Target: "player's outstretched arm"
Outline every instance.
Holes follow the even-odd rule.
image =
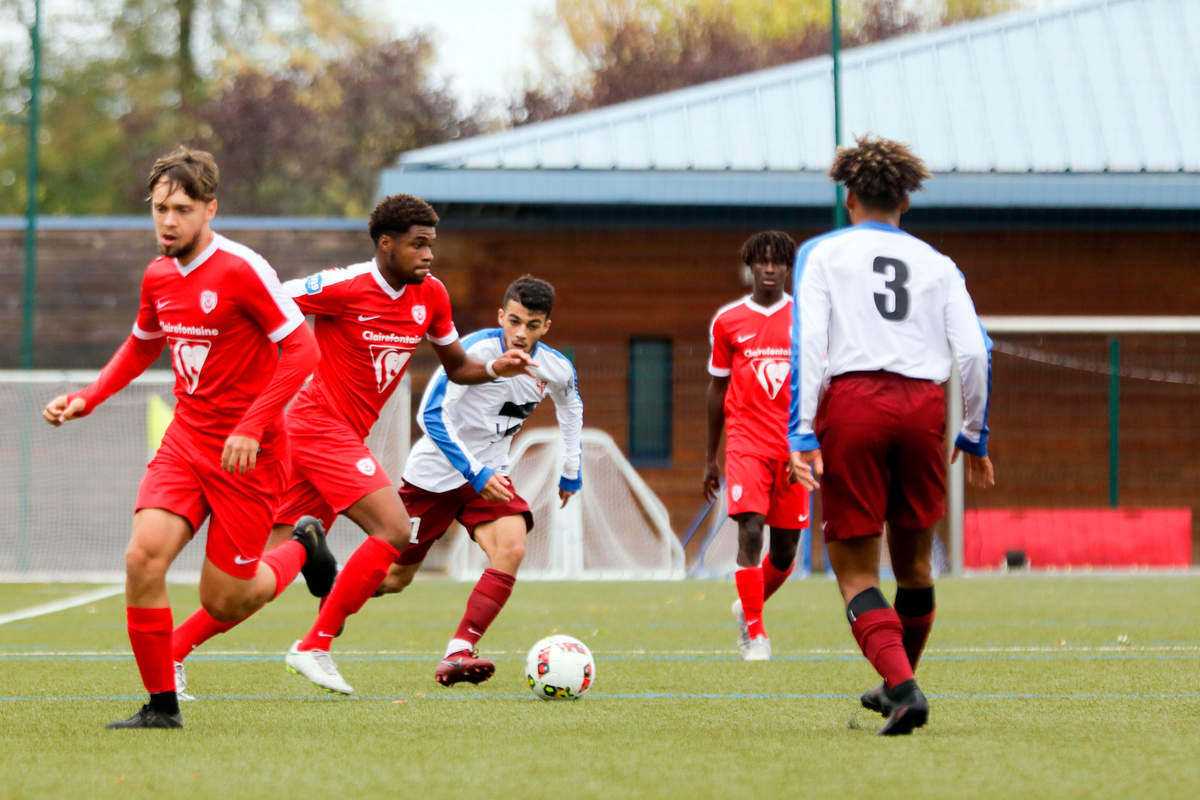
[[[485,362],[474,358],[468,355],[458,339],[446,345],[433,344],[434,348],[449,379],[458,384],[471,385],[485,383],[501,377],[512,377],[525,373],[533,375],[529,368],[538,366],[523,350],[515,349],[509,350],[496,359]]]
[[[103,401],[123,388],[144,371],[156,360],[163,347],[165,340],[161,335],[146,338],[130,335],[101,371],[96,381],[77,393],[62,395],[51,400],[43,410],[43,418],[50,424],[56,427],[69,420],[87,416]]]

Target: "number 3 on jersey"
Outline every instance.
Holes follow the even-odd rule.
[[[891,293],[887,294],[878,292],[874,293],[874,301],[877,309],[884,319],[895,321],[906,319],[909,308],[909,294],[905,286],[909,276],[909,270],[906,264],[898,259],[878,256],[873,261],[873,271],[887,277],[883,287]]]

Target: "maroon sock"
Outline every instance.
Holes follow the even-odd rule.
[[[516,577],[488,567],[478,581],[468,599],[465,611],[454,637],[468,642],[473,646],[484,634],[510,597]]]
[[[173,663],[171,659],[173,622],[170,606],[149,608],[127,607],[127,629],[133,653],[145,688],[150,694],[175,691]]]
[[[883,678],[887,687],[891,688],[915,676],[902,642],[902,627],[897,614],[891,607],[873,609],[858,615],[850,625],[855,638],[866,658]]]
[[[289,539],[262,556],[262,562],[272,569],[276,577],[276,587],[272,599],[278,597],[292,582],[305,564],[307,553],[302,543],[293,539]]]
[[[763,621],[764,583],[764,572],[761,567],[751,567],[739,568],[734,575],[737,589],[750,638],[765,636],[765,629]]]
[[[761,565],[764,585],[763,592],[764,603],[780,588],[794,570],[795,564],[794,558],[786,570],[779,570],[770,560],[769,555],[763,558]]]
[[[242,620],[231,622],[220,622],[214,619],[202,606],[173,632],[172,657],[174,662],[182,662],[197,647],[214,636],[227,631],[239,624]]]
[[[897,614],[902,626],[902,641],[911,667],[915,670],[928,638],[934,619],[934,611],[925,615],[916,617]]]
[[[386,576],[391,565],[401,554],[384,540],[370,535],[352,554],[338,575],[331,591],[319,612],[315,623],[299,646],[300,650],[329,650],[333,638],[342,627],[347,617],[357,612],[380,586]]]

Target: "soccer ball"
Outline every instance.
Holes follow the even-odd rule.
[[[544,700],[575,699],[586,693],[594,682],[596,673],[595,662],[589,649],[580,641],[570,636],[559,634],[547,637],[537,642],[529,651],[526,661],[526,677],[533,693]]]

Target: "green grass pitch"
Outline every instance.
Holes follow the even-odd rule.
[[[857,696],[879,680],[853,644],[833,582],[824,577],[790,581],[765,608],[776,657],[769,663],[744,663],[735,656],[731,581],[518,583],[511,601],[481,643],[481,654],[497,661],[496,676],[480,686],[439,687],[433,669],[462,612],[469,584],[419,579],[404,594],[370,601],[337,642],[334,657],[358,696],[335,698],[285,670],[281,656],[311,623],[316,603],[299,584],[242,626],[205,644],[189,660],[189,688],[201,699],[183,706],[183,731],[105,731],[104,723],[132,714],[143,698],[126,637],[122,596],[0,625],[0,798],[100,798],[445,797],[552,798],[993,797],[1002,798],[1187,797],[1200,792],[1200,576],[1177,574],[1120,576],[1007,576],[939,581],[937,625],[917,675],[932,704],[929,724],[908,737],[874,737],[881,719],[859,708]],[[534,698],[523,681],[524,655],[534,641],[557,631],[587,642],[597,658],[597,681],[579,701],[547,702]],[[0,616],[96,588],[58,584],[0,585]],[[193,586],[171,587],[177,623],[196,606]]]

